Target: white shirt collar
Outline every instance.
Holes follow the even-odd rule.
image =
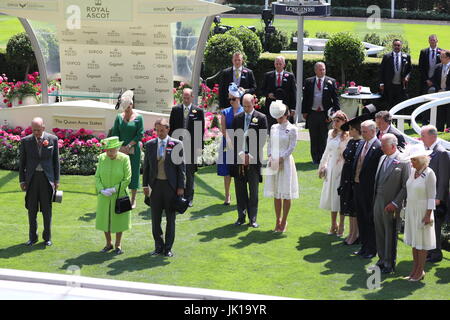
[[[169,136],[166,137],[166,138],[162,140],[158,137],[158,145],[161,144],[162,141],[164,141],[164,143],[166,146],[169,138]]]
[[[386,130],[382,131],[380,130],[383,135],[389,132],[389,130],[391,126],[389,125]]]
[[[432,144],[429,148],[429,150],[434,150],[434,149],[439,142],[439,140],[436,140],[436,142]],[[427,149],[428,149],[426,146],[424,147]]]
[[[44,131],[41,136],[40,139],[43,140],[44,138],[45,131]],[[35,135],[36,142],[38,140]]]
[[[183,104],[184,109],[189,108],[187,109],[191,110],[192,104],[191,104],[187,106]]]
[[[370,147],[377,139],[376,135],[375,137],[370,140],[371,141],[365,142],[368,143],[369,147],[370,149]]]
[[[392,160],[397,158],[397,157],[400,153],[398,149],[395,153],[387,157],[388,158]]]
[[[316,76],[316,81],[317,83],[319,79],[323,80],[322,81],[322,83],[324,83],[325,77],[326,76],[319,78],[319,77]]]
[[[249,115],[252,116],[255,110],[251,111],[253,112],[248,113],[244,112],[247,117]]]
[[[238,70],[242,72],[243,68],[243,66],[241,66]],[[236,71],[237,69],[234,65],[233,67],[233,71]]]

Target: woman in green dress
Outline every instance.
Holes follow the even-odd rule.
[[[130,182],[132,174],[131,169],[130,160],[128,156],[118,151],[122,144],[118,137],[112,137],[102,140],[103,148],[107,151],[99,156],[97,168],[95,176],[96,182],[97,199],[96,222],[96,229],[100,230],[105,232],[106,241],[106,245],[102,252],[107,252],[113,249],[111,233],[116,233],[115,254],[122,254],[121,243],[122,233],[131,228],[131,211],[126,212],[119,214],[115,214],[115,209],[116,199],[128,195],[127,188]]]
[[[141,142],[144,132],[143,117],[134,111],[133,96],[134,96],[133,91],[128,90],[120,97],[120,107],[122,108],[123,112],[117,116],[112,131],[112,136],[118,136],[120,140],[124,142],[124,146],[120,148],[120,152],[127,154],[130,158],[132,172],[132,176],[129,188],[131,191],[131,200],[133,210],[136,206],[136,198],[137,190],[139,187],[139,183],[141,159]]]

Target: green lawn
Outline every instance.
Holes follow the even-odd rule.
[[[327,21],[326,19],[323,20],[305,20],[305,30],[309,31],[310,37],[315,37],[316,32],[326,32],[330,34],[345,31],[351,32],[357,35],[362,39],[366,34],[375,32],[383,35],[393,33],[398,34],[402,34],[409,43],[412,59],[419,59],[420,50],[428,46],[428,36],[431,34],[436,34],[440,41],[439,45],[444,48],[448,47],[450,43],[450,26],[426,24],[413,24],[381,23],[381,29],[373,30],[368,29],[365,22],[328,21]],[[257,19],[225,18],[221,20],[223,24],[237,27],[242,26],[254,26],[260,29],[264,27],[262,20]],[[297,30],[297,20],[279,19],[275,18],[274,23],[275,27],[290,33]]]
[[[24,194],[19,191],[17,172],[0,171],[1,214],[0,219],[0,267],[44,272],[65,273],[70,265],[79,265],[83,276],[225,290],[310,299],[448,299],[450,290],[450,253],[445,251],[442,263],[426,265],[427,276],[423,282],[413,283],[400,279],[408,274],[412,266],[411,249],[399,241],[397,274],[382,277],[382,288],[374,291],[367,289],[366,283],[368,276],[365,269],[378,260],[369,261],[350,255],[358,246],[344,246],[337,237],[327,235],[329,224],[329,213],[318,208],[321,186],[321,182],[316,175],[316,167],[310,163],[309,142],[300,142],[294,155],[297,163],[301,194],[300,199],[294,202],[289,219],[288,231],[284,234],[276,234],[271,231],[275,223],[272,199],[263,198],[261,185],[258,221],[262,227],[258,229],[232,226],[237,217],[236,206],[226,207],[222,205],[224,200],[222,179],[216,175],[215,167],[202,168],[197,176],[195,206],[185,214],[178,216],[173,258],[152,257],[148,254],[153,248],[150,212],[143,202],[143,195],[139,192],[138,207],[133,213],[133,229],[124,234],[123,248],[125,252],[122,256],[98,253],[104,245],[103,233],[94,229],[96,198],[94,192],[94,177],[62,176],[61,187],[65,192],[64,202],[54,206],[53,231],[54,246],[45,249],[42,242],[31,248],[23,246],[28,234],[28,222],[26,212],[23,206]],[[43,222],[39,219],[40,233]]]

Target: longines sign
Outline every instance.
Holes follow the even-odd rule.
[[[272,3],[272,10],[275,15],[280,15],[303,16],[327,16],[331,15],[331,6],[328,4],[306,5],[289,5],[281,3]]]

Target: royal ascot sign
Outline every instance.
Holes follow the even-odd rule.
[[[126,21],[131,22],[133,19],[133,6],[126,1],[122,1],[114,0],[116,1],[106,0],[64,0],[64,6],[67,8],[73,5],[78,6],[81,10],[81,21]],[[70,18],[70,13],[66,13],[66,18]]]

